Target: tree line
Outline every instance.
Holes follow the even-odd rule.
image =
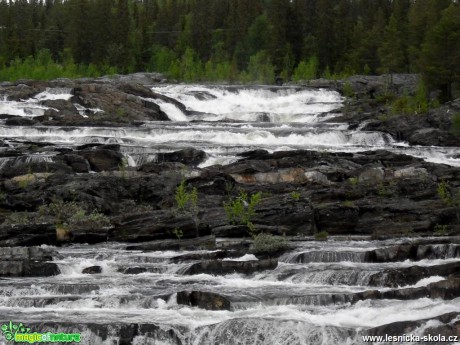
[[[444,99],[452,97],[452,84],[460,80],[460,6],[455,0],[65,0],[0,0],[0,78],[7,79],[39,75],[58,76],[96,75],[108,73],[126,73],[138,71],[157,71],[185,81],[207,81],[228,80],[272,82],[277,75],[287,80],[309,79],[323,76],[329,78],[358,74],[405,73],[423,73],[430,88],[441,89]]]

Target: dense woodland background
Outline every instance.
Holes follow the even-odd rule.
[[[0,0],[0,80],[12,80],[22,78],[48,79],[60,76],[71,77],[142,71],[155,71],[165,73],[170,77],[187,81],[215,81],[219,80],[273,82],[277,74],[287,80],[306,80],[322,76],[332,78],[355,74],[373,74],[403,72],[415,73],[422,72],[430,88],[442,89],[445,98],[450,98],[452,85],[460,80],[460,5],[454,0],[142,0]]]

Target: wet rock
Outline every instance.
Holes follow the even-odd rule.
[[[323,204],[315,208],[315,218],[318,231],[325,231],[333,235],[341,234],[352,233],[356,227],[359,221],[359,208],[353,205],[348,206],[333,204]]]
[[[117,270],[120,272],[124,274],[132,274],[134,275],[143,273],[148,272],[148,268],[146,267],[128,267],[128,268]]]
[[[98,274],[102,273],[102,267],[100,266],[89,266],[91,267],[84,268],[82,271],[83,274]]]
[[[204,233],[200,234],[200,229],[196,221],[192,216],[184,215],[175,215],[171,212],[167,211],[157,211],[149,213],[130,215],[114,220],[114,227],[110,232],[109,239],[113,241],[125,241],[129,242],[171,239],[175,238],[180,239],[199,237],[201,235],[206,235],[206,228],[200,228]]]
[[[182,163],[176,162],[148,162],[139,167],[138,170],[145,173],[150,173],[159,174],[163,172],[170,171],[179,172],[177,171],[182,171],[186,169],[186,165]]]
[[[231,305],[230,301],[221,295],[209,292],[195,291],[182,291],[177,293],[177,303],[182,305],[186,305],[194,307],[198,307],[202,309],[211,310],[231,310]]]
[[[37,122],[32,119],[20,116],[16,117],[14,117],[8,118],[5,122],[6,125],[11,126],[32,126],[36,124],[36,123]]]
[[[277,259],[264,259],[266,260],[248,261],[223,261],[209,260],[203,261],[199,263],[195,263],[184,272],[185,275],[203,274],[221,275],[237,273],[248,275],[261,271],[266,270],[272,270],[276,268],[278,264]]]
[[[126,249],[129,250],[157,251],[174,250],[211,250],[215,249],[216,245],[215,236],[204,236],[204,237],[185,239],[177,240],[179,239],[169,240],[160,240],[133,245],[127,247]]]
[[[413,285],[422,279],[432,276],[438,276],[447,277],[451,274],[457,272],[460,268],[460,262],[447,263],[447,264],[430,266],[415,266],[393,269],[386,269],[371,276],[369,281],[369,285],[374,286],[380,286],[395,287],[409,285]]]
[[[46,244],[51,245],[56,244],[56,229],[54,224],[30,224],[26,225],[5,225],[0,227],[0,247],[31,246]]]
[[[182,150],[169,153],[159,153],[157,157],[159,162],[176,162],[181,163],[187,165],[196,166],[203,162],[206,157],[206,152],[192,148],[187,148]]]
[[[57,264],[47,261],[52,260],[52,256],[58,254],[48,249],[37,247],[10,247],[8,248],[0,248],[0,276],[19,277],[23,276],[28,277],[51,276],[61,274]]]
[[[72,168],[73,171],[77,173],[88,173],[91,169],[91,167],[87,159],[79,155],[75,154],[63,154],[62,157],[63,161]]]
[[[379,262],[381,263],[386,262],[390,262],[410,260],[415,260],[417,252],[417,247],[412,245],[397,245],[399,246],[394,246],[383,248],[376,249],[367,253],[367,258],[368,262]]]
[[[34,174],[35,173],[59,173],[68,174],[72,173],[72,169],[65,164],[58,162],[21,162],[10,160],[6,163],[5,163],[0,171],[0,176],[6,178],[11,178],[17,176]]]
[[[365,331],[366,334],[376,336],[381,336],[385,337],[385,335],[398,336],[413,333],[414,330],[431,320],[435,320],[440,322],[444,324],[443,326],[451,325],[451,322],[457,318],[460,314],[454,312],[427,319],[418,320],[414,321],[406,321],[396,322],[372,328]],[[425,334],[439,334],[437,333],[428,333],[429,328],[425,330]],[[459,322],[457,321],[453,329],[457,328]],[[450,326],[448,330],[453,330]],[[436,329],[441,326],[435,326]]]
[[[122,163],[123,155],[119,152],[113,150],[105,149],[96,149],[92,150],[79,151],[79,154],[86,159],[89,163],[91,170],[98,172],[103,171],[110,171],[119,170],[119,168]]]

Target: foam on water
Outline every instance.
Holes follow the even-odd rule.
[[[73,96],[71,93],[72,89],[70,88],[47,88],[46,90],[36,95],[35,96],[34,98],[39,101],[52,100],[68,100]]]
[[[262,88],[258,89],[251,88],[247,89],[230,90],[223,87],[210,87],[194,85],[171,85],[167,86],[153,87],[154,91],[179,100],[186,106],[188,110],[205,113],[197,118],[207,121],[216,121],[224,119],[238,120],[247,122],[258,121],[264,113],[271,122],[316,122],[322,120],[318,115],[339,108],[343,100],[339,93],[322,90],[297,90],[293,88],[269,89]]]

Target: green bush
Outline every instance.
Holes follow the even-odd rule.
[[[292,78],[294,81],[309,80],[317,78],[319,62],[316,56],[312,56],[308,61],[301,61],[295,69]]]
[[[454,113],[452,120],[451,133],[457,136],[460,136],[460,113],[456,113],[455,115]]]
[[[233,224],[247,225],[249,229],[250,234],[254,236],[255,229],[253,223],[250,221],[255,214],[255,208],[260,202],[262,197],[262,193],[258,192],[254,194],[249,197],[247,193],[241,190],[239,197],[224,203],[224,208],[227,215],[228,221]]]
[[[291,195],[292,199],[296,200],[294,201],[299,201],[301,196],[302,195],[298,192],[295,191],[291,192]]]
[[[280,236],[274,236],[270,234],[260,233],[254,237],[254,253],[273,253],[288,249],[288,244],[285,238]]]
[[[2,225],[26,225],[36,223],[40,221],[36,218],[36,214],[29,212],[13,212],[15,213],[10,213],[5,219]]]
[[[323,231],[315,233],[314,238],[315,240],[320,241],[327,241],[328,239],[329,233],[328,235],[327,231]]]
[[[91,212],[86,211],[82,205],[76,202],[65,202],[61,200],[56,200],[49,204],[41,206],[39,209],[39,216],[49,221],[54,221],[54,223],[69,226],[82,226],[93,229],[97,229],[103,227],[110,226],[110,221],[108,217],[101,213],[95,210]]]
[[[191,213],[196,213],[198,206],[198,192],[196,188],[188,189],[186,185],[186,180],[182,179],[181,183],[176,187],[175,196],[176,205],[178,213],[186,213],[187,211],[191,211]]]

